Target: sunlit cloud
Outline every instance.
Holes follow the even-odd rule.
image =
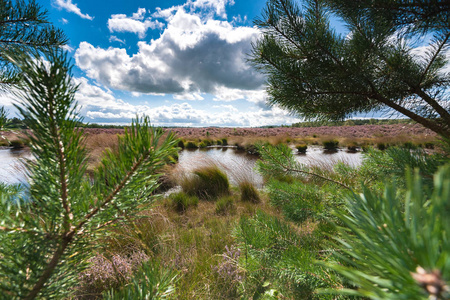
[[[81,13],[80,7],[79,9],[77,5],[78,4],[72,3],[72,0],[55,0],[54,3],[57,8],[67,10],[65,11],[71,12],[76,14],[82,18],[90,20],[93,20],[94,18],[87,14],[85,14]]]

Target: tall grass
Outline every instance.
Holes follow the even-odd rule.
[[[180,193],[174,193],[169,196],[170,203],[173,208],[174,209],[178,212],[184,212],[190,207],[196,207],[198,204],[199,200],[197,196],[190,196],[183,192],[178,192]]]
[[[215,165],[211,163],[211,165],[204,166],[194,170],[192,174],[185,175],[181,180],[180,185],[183,191],[190,195],[196,196],[202,199],[210,200],[216,198],[220,196],[229,194],[230,184],[227,175],[222,171]]]
[[[250,181],[243,181],[239,183],[240,196],[240,200],[244,202],[260,203],[261,199],[258,191],[255,187]]]

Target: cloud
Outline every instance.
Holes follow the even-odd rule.
[[[238,112],[238,109],[231,105],[214,105],[213,108],[226,109],[230,111],[237,112]]]
[[[129,56],[124,49],[113,48],[103,49],[85,42],[81,42],[75,54],[77,66],[84,70],[89,77],[96,80],[110,88],[147,94],[151,93],[166,94],[174,94],[176,99],[201,99],[204,93],[214,94],[218,100],[226,100],[247,99],[252,96],[252,92],[259,91],[263,88],[264,77],[247,63],[248,55],[251,51],[251,44],[259,35],[259,31],[252,27],[235,27],[230,22],[213,19],[210,15],[202,13],[188,13],[186,6],[178,6],[168,11],[157,10],[158,16],[165,16],[168,20],[163,32],[158,39],[147,42],[142,41],[138,42],[138,53]],[[214,8],[214,13],[221,13],[221,8],[231,1],[210,1],[187,2],[193,7]],[[134,18],[141,23],[145,15],[141,9],[128,19]],[[141,34],[145,29],[132,29],[131,24],[128,30]],[[121,17],[115,20],[122,20],[126,19]]]
[[[174,14],[181,9],[185,10],[191,14],[195,14],[199,15],[201,14],[205,15],[210,18],[213,18],[214,16],[218,16],[224,19],[227,19],[226,8],[227,5],[234,5],[234,0],[188,0],[185,4],[173,6],[169,8],[163,9],[157,7],[155,12],[151,15],[155,18],[161,18],[170,21]]]
[[[72,0],[55,0],[54,3],[57,8],[67,10],[65,11],[71,12],[76,14],[82,18],[90,20],[93,20],[94,18],[87,14],[82,14],[80,8],[78,8],[77,4],[72,3]]]
[[[227,18],[226,10],[225,9],[226,5],[234,5],[234,1],[232,0],[198,0],[194,1],[188,1],[186,5],[187,6],[191,7],[193,9],[200,9],[209,11],[213,11],[216,15],[221,17],[225,19],[226,18]]]
[[[119,42],[119,43],[124,45],[126,44],[125,40],[120,39],[117,37],[113,35],[111,37],[110,35],[109,42]]]
[[[214,105],[213,108],[225,108],[221,112],[212,114],[208,109],[197,109],[188,103],[176,103],[159,106],[155,106],[150,103],[145,105],[133,105],[115,97],[112,92],[101,87],[90,84],[87,78],[74,78],[75,83],[79,84],[79,89],[76,95],[76,99],[82,108],[80,113],[86,117],[86,121],[98,123],[127,123],[138,114],[140,115],[144,114],[150,117],[153,124],[159,126],[192,126],[196,127],[211,126],[229,126],[252,127],[279,124],[286,124],[298,122],[298,118],[292,116],[287,112],[277,107],[271,108],[266,110],[255,107],[240,111],[230,105]]]
[[[146,12],[146,8],[139,8],[137,12],[133,13],[131,17],[127,17],[126,15],[122,14],[116,14],[112,15],[110,19],[108,19],[108,29],[112,32],[129,32],[133,33],[138,34],[139,38],[144,38],[146,33],[149,28],[154,29],[164,27],[163,23],[159,22],[158,20],[152,21],[151,18],[144,19]]]
[[[63,48],[65,51],[72,52],[74,51],[74,48],[68,45],[64,45],[60,47]]]

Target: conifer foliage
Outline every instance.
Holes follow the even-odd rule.
[[[0,0],[0,89],[4,90],[8,90],[10,85],[17,83],[18,77],[18,70],[10,63],[5,54],[10,53],[18,53],[37,54],[48,51],[52,48],[61,46],[67,43],[67,39],[62,30],[56,28],[50,24],[47,18],[47,12],[39,5],[34,0],[30,1],[16,0],[18,1],[4,0]]]
[[[301,5],[294,0],[269,0],[261,17],[254,22],[263,32],[262,38],[253,45],[252,63],[268,76],[268,84],[269,102],[283,107],[308,119],[339,120],[358,112],[369,112],[374,110],[387,109],[404,115],[445,137],[450,138],[450,120],[448,91],[449,85],[449,75],[444,68],[447,63],[446,52],[450,43],[450,27],[448,21],[448,11],[439,6],[435,15],[420,14],[437,8],[432,6],[435,1],[428,1],[421,4],[422,9],[415,14],[411,10],[402,10],[401,2],[407,7],[412,2],[394,1],[376,1],[304,0]],[[350,32],[345,36],[337,33],[330,23],[332,14],[342,20]],[[434,26],[433,20],[439,20],[439,26]]]
[[[157,184],[157,173],[169,156],[174,153],[177,141],[172,134],[162,139],[163,131],[150,127],[148,118],[136,119],[120,138],[117,149],[107,151],[100,165],[90,179],[86,174],[87,156],[85,148],[83,131],[75,126],[81,121],[74,98],[77,87],[73,84],[70,73],[71,67],[63,50],[55,50],[47,53],[44,60],[21,55],[12,59],[23,74],[20,86],[18,109],[30,131],[31,150],[36,160],[28,162],[29,187],[21,193],[14,193],[5,189],[0,190],[0,256],[2,260],[0,267],[0,298],[5,299],[63,298],[69,295],[79,273],[96,245],[95,240],[107,227],[131,220],[139,210],[147,208],[154,198],[152,194]]]
[[[441,167],[434,177],[434,188],[425,186],[417,171],[415,176],[408,176],[407,192],[400,197],[396,188],[391,185],[386,188],[383,196],[379,196],[367,189],[360,195],[347,196],[348,213],[342,211],[336,214],[346,226],[341,228],[342,237],[339,241],[341,252],[340,257],[348,264],[335,264],[330,266],[358,286],[357,290],[344,289],[339,292],[375,299],[450,299],[450,290],[448,283],[450,279],[450,242],[449,238],[450,222],[448,215],[450,211],[450,165]]]

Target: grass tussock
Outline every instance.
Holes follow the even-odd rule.
[[[169,196],[169,202],[171,207],[176,211],[180,213],[184,212],[191,207],[197,207],[199,200],[197,196],[191,196],[183,192],[177,192],[179,193],[174,193]]]
[[[308,146],[305,144],[299,144],[297,145],[296,146],[297,152],[300,153],[306,153]]]
[[[235,201],[233,196],[224,196],[219,199],[216,203],[216,208],[215,213],[218,215],[223,215],[232,214],[236,212],[236,210]]]
[[[248,181],[244,181],[239,183],[240,196],[240,200],[244,202],[259,203],[261,200],[261,198],[258,191],[254,185],[250,182]]]
[[[324,140],[322,143],[323,146],[325,150],[332,151],[336,150],[338,148],[339,142],[339,141],[335,139],[330,139],[332,140]]]
[[[204,166],[197,169],[191,174],[184,176],[181,180],[180,185],[183,191],[189,195],[196,196],[201,199],[209,200],[214,199],[220,196],[229,194],[230,190],[230,186],[228,178],[226,174],[215,165],[211,164],[211,165]]]

